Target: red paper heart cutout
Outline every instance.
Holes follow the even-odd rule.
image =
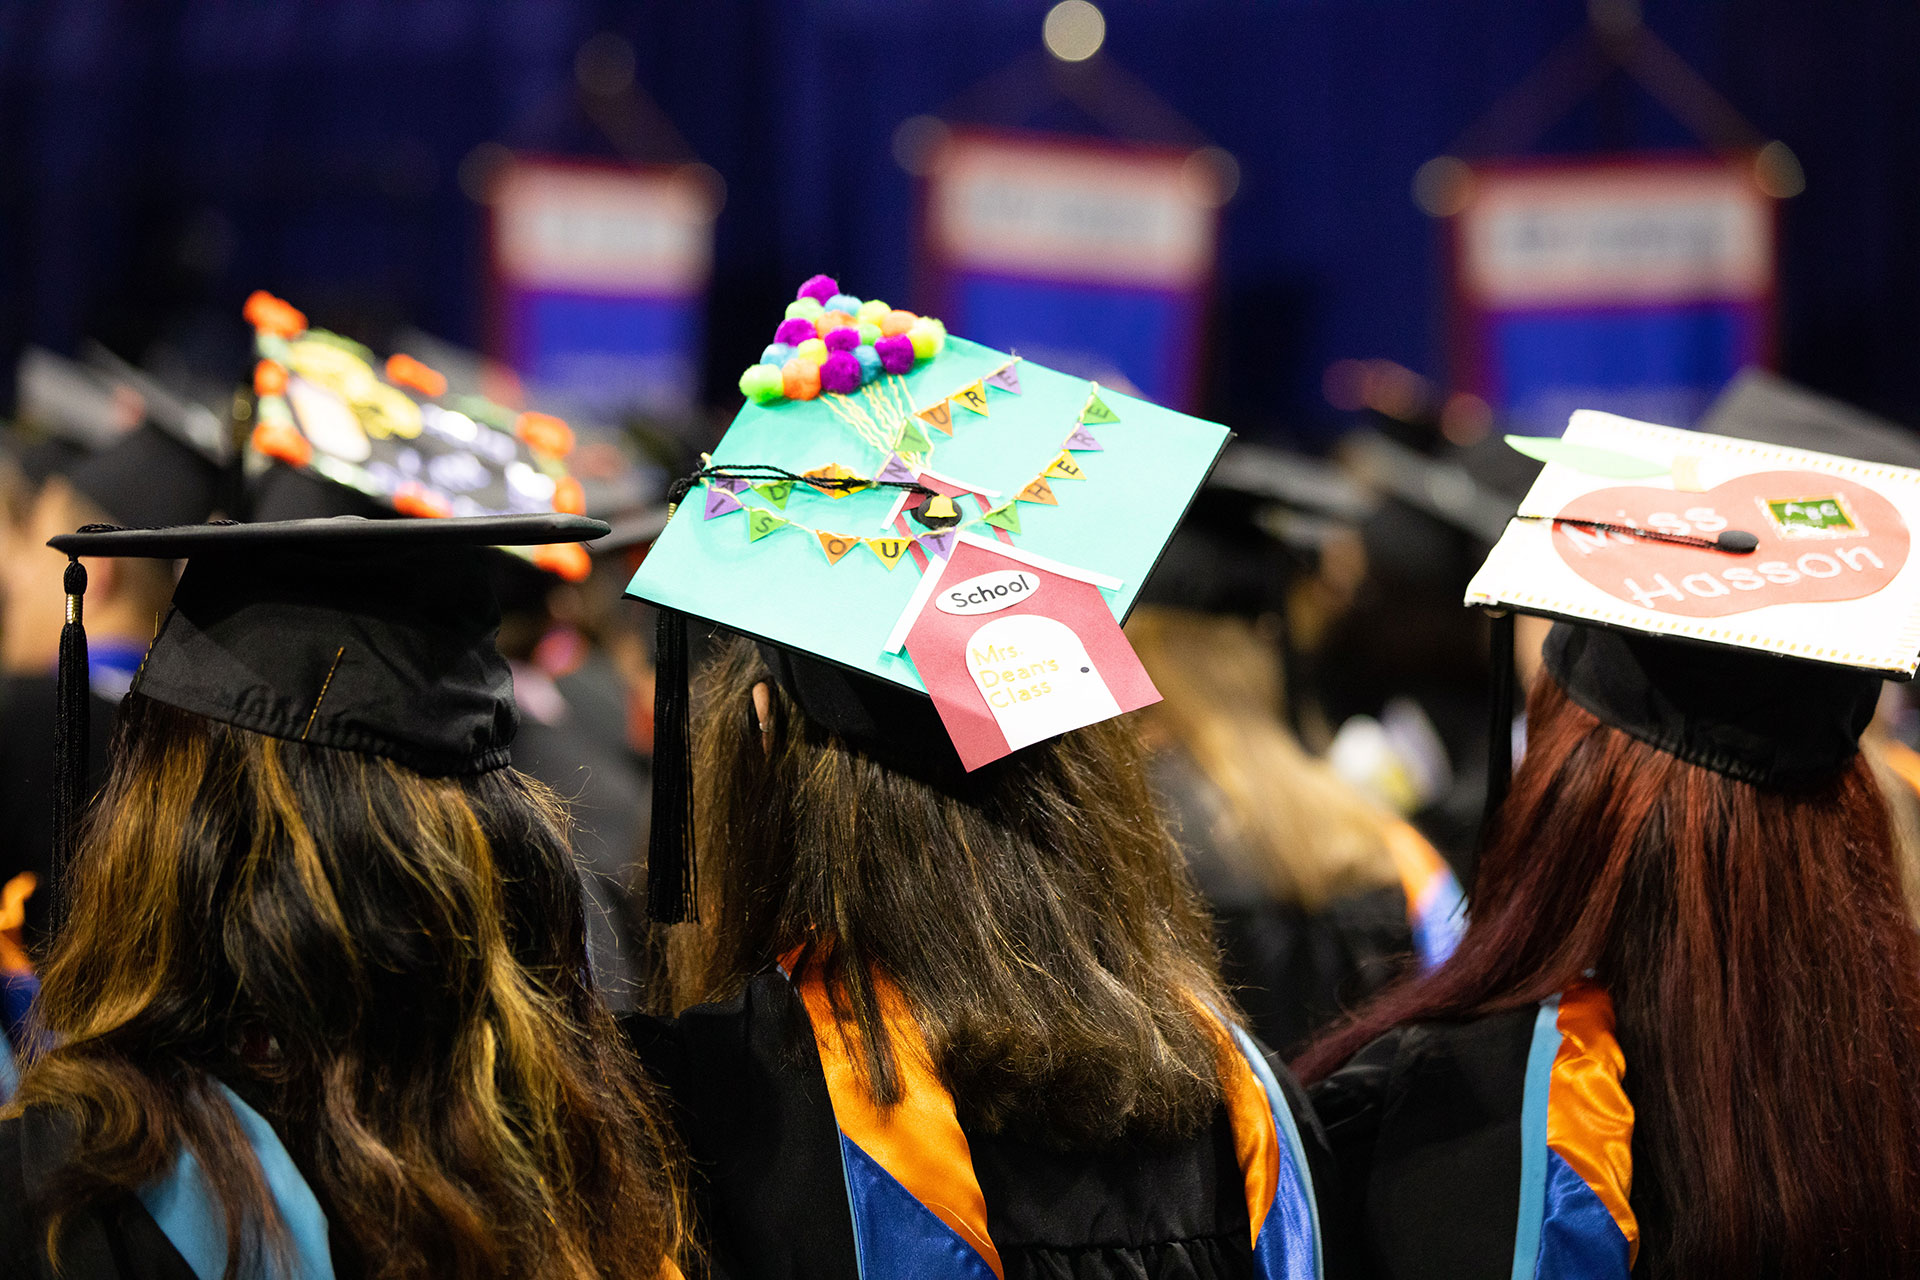
[[[1561,558],[1587,581],[1618,599],[1662,613],[1699,618],[1723,617],[1777,604],[1845,601],[1872,595],[1894,580],[1909,556],[1909,531],[1890,501],[1858,483],[1815,471],[1773,471],[1738,477],[1699,494],[1643,487],[1617,487],[1586,494],[1567,505],[1558,515],[1709,538],[1726,529],[1744,530],[1758,537],[1757,550],[1741,555],[1559,524],[1553,525],[1553,543]],[[1813,503],[1835,498],[1841,520],[1822,530],[1794,526],[1795,512],[1786,513],[1786,526],[1769,511],[1769,502]]]

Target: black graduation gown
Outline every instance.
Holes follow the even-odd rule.
[[[1315,910],[1275,899],[1264,885],[1252,879],[1212,835],[1213,822],[1207,781],[1176,751],[1155,754],[1150,768],[1155,791],[1187,857],[1189,868],[1213,915],[1223,974],[1260,1040],[1288,1057],[1298,1052],[1323,1028],[1402,974],[1414,960],[1414,940],[1405,891],[1398,883],[1342,896]]]
[[[44,1111],[33,1109],[0,1124],[0,1280],[56,1280],[43,1248],[43,1228],[30,1206],[61,1162],[67,1145],[57,1123]],[[63,1238],[59,1280],[195,1280],[195,1275],[136,1197],[129,1194],[80,1216]]]
[[[55,677],[50,675],[0,677],[0,885],[23,871],[36,873],[40,888],[28,902],[25,934],[29,950],[37,954],[42,947],[51,896],[49,870],[52,841],[52,785],[54,766]],[[118,701],[96,696],[90,699],[89,775],[86,794],[93,795],[106,779],[108,752],[117,717]]]
[[[623,1020],[638,1051],[671,1100],[670,1108],[693,1160],[695,1206],[713,1275],[744,1280],[853,1280],[858,1274],[854,1225],[835,1114],[805,1006],[783,973],[758,976],[730,1003],[697,1007],[670,1022],[635,1015]],[[1064,1154],[961,1123],[986,1205],[987,1224],[1007,1280],[1208,1279],[1254,1275],[1245,1187],[1224,1112],[1195,1139],[1166,1148],[1134,1148],[1104,1155]],[[1283,1069],[1275,1069],[1298,1124],[1311,1175],[1322,1173],[1324,1154],[1303,1096]]]
[[[1638,1236],[1630,1206],[1632,1111],[1606,997],[1588,986],[1583,1001],[1569,993],[1545,1004],[1462,1023],[1421,1023],[1394,1028],[1361,1050],[1344,1067],[1308,1090],[1332,1153],[1336,1173],[1320,1204],[1333,1280],[1511,1280],[1520,1256],[1525,1274],[1543,1279],[1625,1280]],[[1575,1026],[1577,1006],[1587,1025]],[[1556,1137],[1546,1138],[1550,1114]]]

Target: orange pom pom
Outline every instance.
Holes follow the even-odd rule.
[[[397,353],[388,358],[385,365],[387,379],[396,385],[413,389],[430,398],[436,398],[446,393],[447,383],[445,376],[411,356]]]
[[[257,290],[248,297],[243,310],[243,317],[260,332],[288,338],[303,332],[307,327],[307,317],[291,305],[263,290]]]
[[[251,448],[260,455],[277,459],[296,467],[306,467],[312,460],[312,445],[295,425],[289,422],[270,422],[262,421],[255,426],[250,437]]]
[[[817,335],[823,338],[832,331],[844,328],[856,328],[858,322],[854,317],[840,311],[829,311],[822,315],[816,322]]]
[[[557,481],[553,501],[553,509],[557,512],[571,514],[585,514],[586,508],[583,488],[579,480],[571,476],[564,476]]]
[[[884,336],[894,336],[907,333],[919,317],[914,313],[902,310],[894,310],[881,320],[880,327]]]
[[[451,504],[443,495],[416,483],[402,484],[390,500],[395,510],[404,515],[434,518],[448,517],[452,514]]]
[[[563,420],[552,415],[529,411],[521,413],[515,423],[515,434],[537,454],[552,458],[566,457],[574,447],[574,434]]]
[[[532,562],[538,567],[552,573],[569,582],[577,582],[585,580],[591,572],[591,559],[585,548],[577,543],[557,543],[533,547],[530,552]]]
[[[819,366],[796,358],[789,360],[782,370],[784,395],[791,400],[808,400],[818,397],[820,390]]]
[[[257,362],[254,373],[254,390],[258,396],[276,396],[284,393],[287,383],[287,372],[284,366],[273,360],[263,359]]]

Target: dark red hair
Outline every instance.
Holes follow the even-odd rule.
[[[1413,1021],[1468,1019],[1527,1006],[1565,988],[1590,968],[1613,999],[1635,1115],[1633,1204],[1643,1232],[1637,1276],[1705,1278],[1766,1276],[1883,1277],[1920,1272],[1920,944],[1902,898],[1887,810],[1864,758],[1822,787],[1790,793],[1764,790],[1680,761],[1597,721],[1543,675],[1530,696],[1528,750],[1479,871],[1468,932],[1450,962],[1435,973],[1390,991],[1309,1049],[1295,1066],[1304,1080],[1322,1079],[1384,1030]]]

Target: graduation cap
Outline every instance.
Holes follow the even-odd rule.
[[[87,670],[83,610],[86,575],[80,556],[186,559],[170,608],[131,687],[133,692],[189,712],[270,736],[377,755],[432,776],[472,775],[506,765],[516,724],[511,675],[493,645],[500,614],[488,577],[489,547],[573,544],[608,532],[605,523],[570,514],[421,520],[324,519],[137,529],[93,525],[48,543],[71,558],[66,572],[67,622],[61,633],[55,783],[55,909],[58,914],[60,871],[69,855],[87,751]]]
[[[89,366],[37,349],[28,349],[18,365],[21,417],[41,430],[47,443],[24,455],[23,469],[36,484],[57,473],[96,509],[125,524],[158,526],[201,522],[222,507],[233,453],[225,428],[209,410],[179,398],[148,376],[96,346]]]
[[[309,326],[304,314],[271,294],[256,291],[246,303],[245,316],[255,327],[254,424],[249,439],[258,516],[311,516],[332,511],[426,517],[485,517],[587,511],[585,491],[566,465],[576,440],[568,423],[552,415],[509,408],[478,394],[453,392],[441,372],[402,352],[379,362],[370,349],[351,339]],[[575,544],[562,543],[522,550],[538,566],[569,580],[581,580],[590,570],[589,556]],[[325,486],[336,486],[345,493],[328,495]],[[288,480],[285,469],[305,479]]]
[[[1229,436],[1228,430],[947,334],[937,321],[843,294],[831,279],[807,282],[740,385],[748,399],[703,468],[674,488],[675,511],[627,591],[660,608],[654,821],[649,863],[649,900],[656,919],[679,920],[691,910],[690,792],[686,754],[684,613],[764,642],[777,675],[810,719],[891,763],[951,777],[1017,747],[1158,699],[1117,628]],[[1051,661],[1058,679],[1035,678]]]
[[[1920,471],[1644,423],[1581,410],[1560,439],[1513,438],[1513,443],[1546,464],[1487,561],[1468,587],[1466,601],[1509,617],[1514,610],[1556,619],[1545,649],[1546,667],[1574,701],[1608,724],[1679,758],[1756,785],[1789,789],[1829,778],[1852,759],[1884,678],[1911,679],[1920,663],[1920,567],[1910,561],[1912,530],[1920,526]],[[1495,648],[1511,657],[1510,632]]]

